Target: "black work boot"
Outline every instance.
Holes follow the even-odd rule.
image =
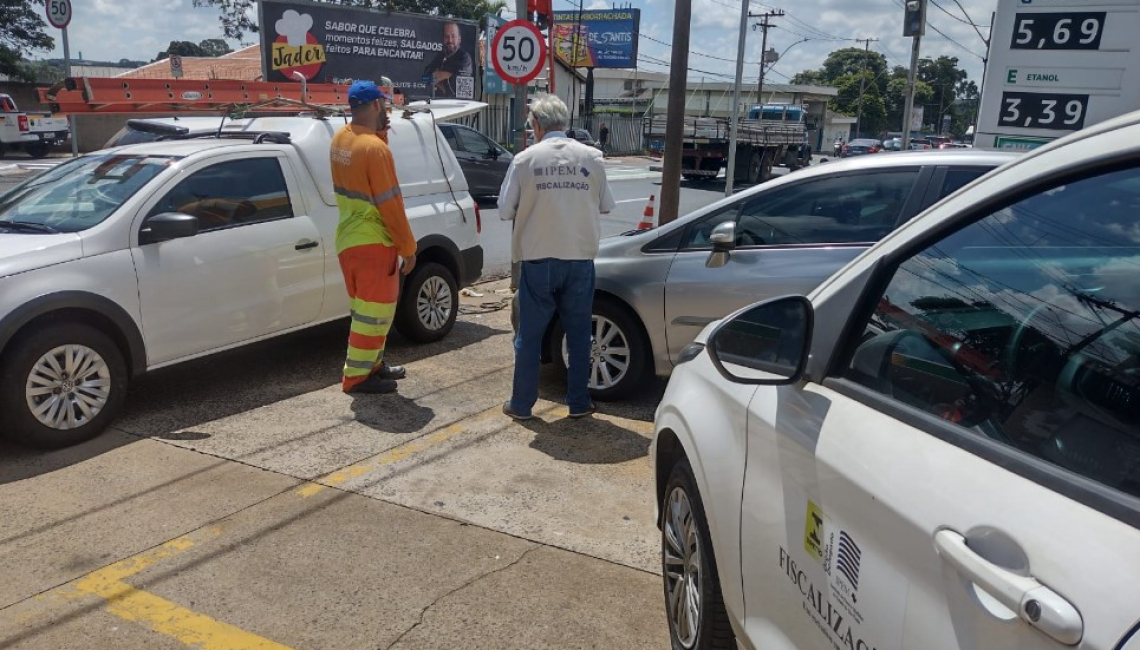
[[[405,378],[407,373],[405,367],[398,365],[391,365],[384,361],[381,368],[375,372],[372,376],[390,380],[399,380]]]
[[[395,380],[382,377],[377,372],[364,381],[354,386],[347,391],[350,394],[385,394],[397,392],[397,384]]]

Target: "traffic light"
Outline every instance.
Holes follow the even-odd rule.
[[[528,0],[527,5],[527,9],[528,19],[535,23],[536,27],[540,30],[544,30],[548,28],[552,22],[552,0]]]
[[[904,29],[903,33],[904,37],[912,37],[925,35],[925,26],[926,0],[905,0]]]

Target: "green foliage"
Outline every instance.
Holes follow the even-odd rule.
[[[507,4],[499,0],[318,0],[326,3],[412,13],[418,13],[479,20],[487,13],[495,13]],[[257,34],[261,27],[249,16],[256,15],[256,0],[193,0],[193,6],[216,8],[219,12],[219,20],[226,38],[241,41],[247,34]]]
[[[908,69],[899,65],[889,70],[885,56],[873,51],[853,47],[833,51],[820,69],[800,72],[791,79],[794,84],[831,85],[839,88],[839,95],[830,101],[829,108],[854,117],[862,104],[862,130],[864,135],[902,129],[908,83]],[[959,138],[976,117],[978,90],[976,84],[968,79],[966,71],[959,68],[957,57],[940,56],[936,59],[920,59],[915,90],[915,105],[925,107],[928,124],[925,130],[937,132],[941,125],[941,115],[950,114],[952,118],[951,133]],[[860,97],[860,80],[863,80],[863,93]]]
[[[153,61],[158,61],[166,59],[173,55],[192,57],[218,57],[233,52],[224,39],[206,39],[197,44],[189,41],[171,41],[167,49],[159,53]]]
[[[45,31],[48,27],[43,12],[44,0],[0,0],[0,73],[16,78],[31,81],[28,70],[23,64],[25,55],[37,50],[51,50],[54,46],[54,39]]]
[[[32,82],[42,84],[53,84],[62,80],[66,77],[65,68],[62,60],[46,61],[48,60],[39,60],[37,61],[22,61],[19,63],[22,73],[22,77]]]

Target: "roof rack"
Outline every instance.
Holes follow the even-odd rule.
[[[348,84],[310,84],[302,78],[301,83],[283,82],[250,82],[235,80],[178,80],[69,77],[47,89],[39,89],[40,101],[49,105],[53,113],[70,114],[110,114],[176,111],[224,112],[233,118],[252,111],[265,112],[291,112],[310,111],[320,118],[344,114],[348,103]],[[404,97],[389,86],[382,88],[400,105],[404,103]]]
[[[253,140],[255,144],[270,142],[277,144],[291,144],[291,134],[281,131],[262,131],[258,130],[224,131],[224,117],[218,128],[192,130],[185,126],[163,122],[154,122],[147,119],[128,119],[127,124],[131,129],[159,136],[159,140],[182,140],[204,138],[219,138],[246,139]]]

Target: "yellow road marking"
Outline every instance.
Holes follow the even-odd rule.
[[[292,650],[285,646],[198,613],[150,593],[135,588],[122,581],[154,566],[162,561],[179,555],[221,534],[222,528],[215,526],[179,538],[91,573],[42,597],[59,597],[70,600],[93,595],[106,601],[105,611],[124,620],[139,624],[187,645],[204,650]]]
[[[418,438],[393,448],[364,462],[339,469],[312,483],[307,484],[297,489],[296,494],[303,498],[311,497],[331,487],[337,487],[353,479],[371,472],[381,467],[401,461],[428,448],[444,443],[469,430],[471,425],[501,412],[501,407],[493,407],[461,421],[448,426],[424,437]]]

